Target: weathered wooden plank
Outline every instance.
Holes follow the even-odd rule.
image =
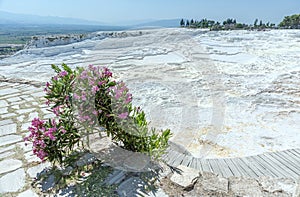
[[[204,159],[200,160],[202,168],[202,171],[207,172],[213,172],[207,160],[208,159]]]
[[[278,168],[276,169],[280,170],[281,173],[286,177],[295,178],[296,180],[298,176],[286,166],[277,160],[273,157],[268,154],[265,154],[263,155],[267,161],[268,162],[273,166],[277,166]]]
[[[291,157],[293,153],[294,156],[293,156],[299,163],[300,161],[300,155],[296,152],[294,152],[296,151],[292,149],[287,151],[289,154],[290,152]]]
[[[175,157],[173,158],[175,159],[170,162],[172,166],[177,166],[181,164],[182,163],[185,156],[184,154],[178,153],[177,152],[177,157]]]
[[[266,167],[264,163],[263,164],[259,158],[258,161],[256,157],[258,156],[251,156],[247,158],[249,160],[253,162],[253,164],[257,164],[257,168],[259,166],[261,170],[262,168],[261,172],[263,169],[265,173],[268,173],[268,176],[273,177],[278,177],[278,175],[271,170],[267,167]]]
[[[210,165],[212,170],[215,174],[220,174],[218,175],[224,176],[222,173],[222,172],[219,167],[215,159],[209,159],[207,160],[209,164]]]
[[[168,153],[168,158],[167,163],[170,165],[172,165],[172,161],[176,160],[176,159],[178,156],[177,152],[176,152],[172,150]]]
[[[260,171],[258,171],[255,167],[250,165],[250,161],[249,163],[248,160],[243,159],[245,158],[237,158],[237,159],[240,163],[245,171],[247,171],[247,172],[251,177],[256,178],[260,176],[258,175],[261,175]]]
[[[188,164],[187,163],[187,167],[190,167],[192,163],[194,157],[192,155],[191,158]]]
[[[285,177],[285,174],[281,172],[281,169],[279,168],[271,162],[270,162],[262,155],[258,155],[253,158],[255,159],[264,165],[264,166],[275,174],[276,174],[277,177]]]
[[[276,152],[275,152],[271,154],[273,155],[271,156],[278,158],[278,160],[281,160],[288,164],[289,164],[290,169],[292,169],[296,174],[300,175],[300,163],[296,164],[297,162],[289,157],[283,154],[279,154]]]
[[[264,177],[271,176],[272,178],[272,174],[269,172],[255,161],[252,160],[251,157],[244,157],[246,158],[242,158],[244,162],[247,162],[247,165],[250,166],[251,166],[251,168],[255,170],[256,174],[260,177]]]
[[[249,177],[254,177],[252,178],[258,177],[252,170],[248,169],[244,163],[239,159],[241,158],[234,158],[233,161],[234,162],[236,166],[243,175]]]
[[[292,151],[294,151],[297,155],[297,157],[300,157],[300,149],[292,149]]]
[[[278,153],[281,155],[286,155],[284,156],[291,158],[289,159],[295,161],[296,165],[298,163],[300,163],[300,158],[299,158],[292,153],[291,154],[290,150],[284,152],[286,153],[284,154],[280,152]]]
[[[192,168],[196,169],[196,159],[197,158],[193,157],[190,163],[189,167]]]
[[[188,166],[191,161],[193,157],[194,156],[186,155],[185,156],[183,159],[182,163],[181,164],[185,166]]]
[[[240,172],[232,161],[231,159],[227,158],[228,159],[224,159],[224,161],[227,165],[235,177],[236,176],[242,176],[244,175]]]
[[[217,161],[220,168],[222,172],[223,176],[227,177],[227,178],[235,175],[233,173],[227,164],[225,163],[224,159],[218,159]]]
[[[199,171],[203,172],[203,169],[201,164],[201,160],[202,159],[198,158],[196,160],[196,169],[201,170]]]

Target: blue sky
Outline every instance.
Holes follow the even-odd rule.
[[[114,24],[124,23],[126,21],[141,21],[151,19],[159,19],[190,18],[199,19],[205,18],[221,21],[227,18],[236,18],[238,22],[251,23],[257,18],[261,19],[265,22],[269,21],[277,24],[282,20],[284,16],[293,14],[300,13],[300,0],[0,0],[0,10],[9,12],[49,16],[57,16],[79,18]]]

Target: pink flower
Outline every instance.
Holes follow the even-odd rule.
[[[91,86],[95,84],[95,81],[91,80],[89,80],[89,85],[91,85]]]
[[[62,77],[66,76],[68,73],[65,71],[63,71],[59,73],[59,76]]]
[[[97,91],[99,91],[99,87],[97,86],[93,86],[92,89],[93,94],[96,94]]]
[[[32,126],[36,127],[37,128],[42,127],[44,123],[44,121],[39,119],[40,118],[34,118],[32,121]]]
[[[59,80],[58,79],[57,75],[56,77],[55,75],[52,79],[55,81]]]
[[[131,94],[127,94],[127,99],[126,97],[125,104],[126,104],[130,103],[132,100],[132,95]]]
[[[58,107],[53,108],[53,113],[57,116],[59,116],[60,110],[60,106],[56,106]]]
[[[26,141],[24,142],[29,141],[29,137],[24,137],[23,140]],[[27,146],[27,143],[24,144]]]
[[[94,65],[89,65],[89,69],[92,70],[96,70],[96,67],[92,66]]]
[[[112,72],[110,72],[110,70],[106,67],[104,67],[104,76],[108,77],[112,77]]]
[[[43,161],[44,161],[46,156],[47,156],[47,153],[43,150],[38,150],[40,151],[36,151],[36,155]]]
[[[121,96],[122,94],[118,91],[115,96],[116,100],[118,100]]]
[[[56,140],[56,138],[53,133],[55,133],[57,129],[56,127],[52,127],[54,128],[49,128],[47,132],[46,131],[45,136],[49,137],[52,141]]]
[[[121,119],[126,119],[128,115],[128,112],[125,112],[120,114],[117,116]]]
[[[87,71],[85,70],[81,73],[80,78],[81,79],[85,79],[89,76],[87,76]]]
[[[81,97],[82,101],[86,101],[86,94],[84,92]]]
[[[47,88],[51,85],[50,84],[49,82],[46,82],[46,86]]]
[[[73,95],[76,100],[79,100],[80,99],[80,95],[79,97],[75,92]]]
[[[95,115],[98,115],[98,111],[94,110],[92,113]]]

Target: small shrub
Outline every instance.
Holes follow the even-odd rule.
[[[124,83],[113,80],[111,71],[105,67],[96,67],[91,65],[87,68],[78,68],[75,70],[70,69],[67,65],[62,64],[62,69],[54,65],[51,66],[57,74],[47,83],[45,88],[47,103],[56,117],[46,121],[35,118],[32,122],[32,126],[28,128],[31,134],[24,139],[33,143],[33,153],[39,157],[42,161],[48,160],[53,163],[57,162],[62,165],[68,165],[69,157],[74,156],[72,153],[76,149],[78,150],[87,148],[83,139],[88,136],[90,132],[102,127],[115,144],[131,151],[145,153],[155,159],[159,159],[168,146],[168,141],[171,136],[170,129],[158,131],[153,128],[149,128],[144,112],[140,108],[132,105],[132,96]],[[100,134],[104,131],[100,130]]]

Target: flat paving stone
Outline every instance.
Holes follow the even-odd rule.
[[[3,95],[12,94],[20,91],[17,89],[9,88],[5,88],[7,89],[0,89],[0,95]]]
[[[23,114],[31,112],[37,109],[33,108],[30,108],[28,109],[23,109],[17,110],[15,111],[19,114]]]
[[[199,175],[199,174],[198,170],[195,170],[195,169],[180,165],[177,167],[180,173],[175,172],[170,178],[172,182],[177,184],[183,187],[187,187],[191,185]]]
[[[21,167],[22,165],[22,161],[14,159],[6,159],[8,160],[4,160],[0,162],[0,174],[1,174],[11,171],[15,170]]]
[[[19,97],[11,97],[13,98],[8,98],[7,101],[11,102],[15,102],[23,100]]]
[[[6,107],[2,108],[0,108],[0,114],[3,114],[8,113],[8,108]]]
[[[7,134],[12,134],[16,133],[17,129],[17,125],[15,124],[6,124],[8,125],[4,125],[0,126],[0,136],[9,135]]]
[[[11,156],[15,154],[15,152],[13,152],[9,151],[9,152],[0,153],[0,159],[3,159],[7,157]]]
[[[31,122],[29,122],[27,123],[22,124],[21,129],[21,131],[26,131],[29,129],[27,128],[31,126]],[[32,119],[31,118],[31,120],[32,120]]]
[[[23,122],[25,116],[23,115],[19,116],[18,115],[17,119],[19,122]]]
[[[21,136],[17,135],[8,135],[6,136],[0,137],[0,146],[2,146],[14,143],[19,142],[23,140]]]
[[[0,122],[0,126],[13,123],[14,122],[10,119],[4,119],[6,120],[1,120]]]
[[[34,119],[35,118],[39,117],[39,116],[38,112],[34,112],[30,113],[28,117],[28,121],[30,121]]]
[[[37,102],[33,102],[30,104],[35,105],[39,105],[39,103]]]
[[[0,100],[0,107],[7,107],[8,105],[7,101],[3,100]]]
[[[16,197],[38,197],[38,195],[36,193],[29,189],[30,190],[27,190],[17,195],[19,196]]]
[[[19,105],[14,105],[10,107],[13,109],[20,109]]]
[[[1,118],[7,118],[12,117],[17,115],[14,113],[8,113],[6,114],[1,115]]]
[[[41,97],[45,96],[45,93],[42,91],[43,92],[39,92],[31,94],[32,96],[37,97]]]
[[[0,193],[15,192],[16,192],[22,189],[25,185],[25,176],[26,176],[25,172],[23,168],[22,168],[7,174],[0,178]]]
[[[11,145],[11,146],[4,147],[0,147],[0,153],[4,153],[3,152],[11,150],[15,148],[16,146],[15,145]]]

